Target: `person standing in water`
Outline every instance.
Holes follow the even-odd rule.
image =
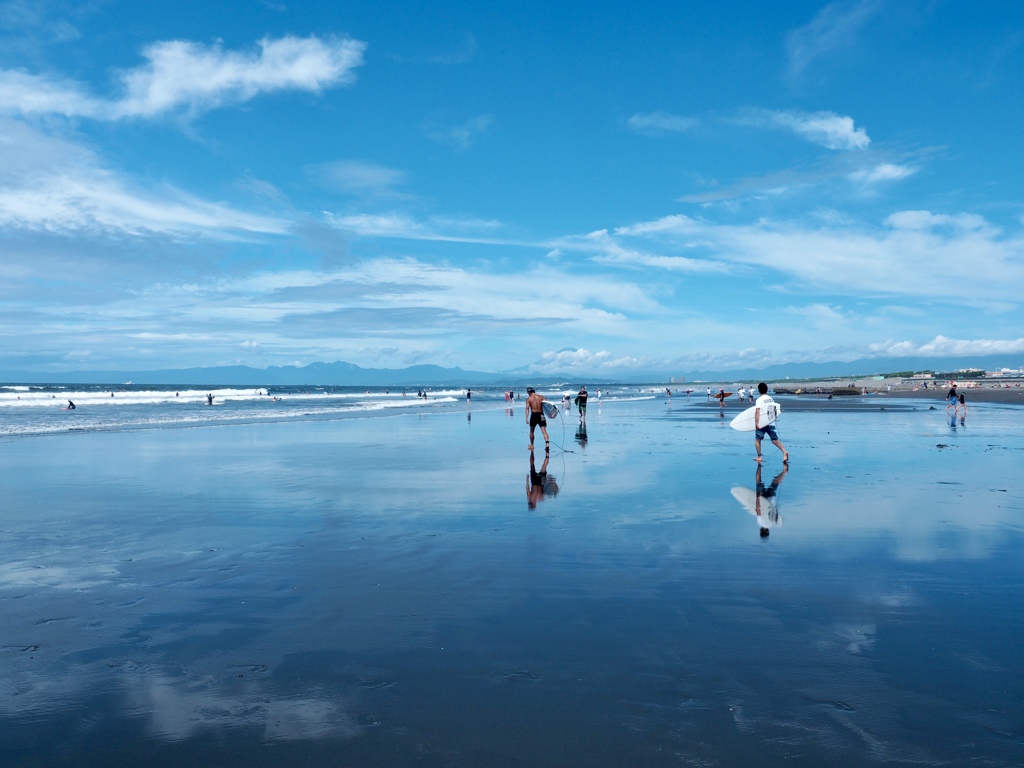
[[[545,451],[550,452],[550,443],[548,434],[546,428],[546,421],[543,410],[543,405],[545,398],[541,395],[537,394],[534,388],[530,387],[527,390],[528,396],[526,400],[525,413],[527,423],[530,429],[530,441],[529,448],[532,452],[534,448],[534,440],[535,428],[539,426],[545,441]]]
[[[767,423],[762,427],[760,422],[763,417],[766,421],[771,417],[777,416],[778,406],[773,399],[767,394],[768,390],[766,383],[762,382],[758,384],[759,396],[755,403],[754,421],[755,425],[755,442],[756,456],[754,460],[759,463],[763,462],[761,447],[761,442],[766,435],[770,438],[772,443],[782,451],[784,464],[788,464],[789,454],[779,439],[773,423]]]

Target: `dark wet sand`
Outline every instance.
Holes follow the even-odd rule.
[[[864,403],[786,398],[778,432],[793,457],[787,472],[771,446],[758,476],[751,435],[734,432],[714,410],[679,398],[590,407],[585,438],[576,417],[551,422],[552,458],[530,462],[521,408],[357,420],[87,434],[0,441],[3,512],[0,532],[0,761],[3,765],[440,766],[804,766],[1019,765],[1024,741],[1024,666],[1024,589],[1020,409],[979,402],[962,425],[909,400],[877,396]]]

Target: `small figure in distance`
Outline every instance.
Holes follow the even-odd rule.
[[[588,394],[585,386],[581,386],[580,390],[575,399],[575,403],[578,407],[579,416],[581,420],[585,420],[586,417]]]
[[[76,405],[69,398],[68,403],[69,404],[67,408],[68,410],[72,410],[76,409]]]
[[[537,393],[534,388],[530,387],[526,390],[528,396],[526,401],[525,410],[526,421],[530,429],[530,439],[529,450],[534,450],[534,440],[535,428],[539,426],[545,441],[545,449],[546,453],[550,451],[550,443],[548,434],[546,428],[546,420],[543,410],[543,405],[545,398]]]
[[[777,403],[767,394],[768,388],[765,382],[760,382],[758,386],[759,396],[756,401],[754,414],[755,428],[755,444],[756,454],[755,461],[759,463],[763,461],[761,446],[761,442],[766,435],[770,438],[772,443],[782,451],[784,464],[788,464],[789,454],[779,439],[773,423],[768,423],[764,427],[760,427],[760,420],[763,415],[766,420],[771,416],[777,414]]]

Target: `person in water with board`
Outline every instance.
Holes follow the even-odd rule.
[[[755,442],[756,456],[754,460],[759,463],[763,462],[761,447],[761,442],[766,435],[770,438],[772,443],[782,451],[784,464],[788,464],[789,454],[779,439],[773,423],[768,423],[762,427],[760,423],[762,416],[767,420],[769,410],[776,414],[778,407],[774,400],[767,394],[768,388],[766,382],[760,382],[758,386],[759,396],[755,403],[754,421],[755,425]]]
[[[550,443],[548,434],[546,428],[546,419],[544,415],[543,406],[545,398],[537,393],[534,388],[530,387],[526,390],[528,395],[526,402],[525,411],[526,421],[530,429],[530,439],[529,450],[534,450],[534,440],[535,428],[539,426],[545,441],[545,451],[550,452]]]
[[[581,386],[581,388],[575,399],[575,403],[577,404],[580,418],[581,420],[585,420],[587,407],[588,394],[585,386]]]

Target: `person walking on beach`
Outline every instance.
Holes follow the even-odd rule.
[[[784,464],[788,464],[789,455],[784,446],[779,439],[774,426],[774,422],[765,424],[762,428],[760,421],[762,417],[766,419],[777,417],[778,411],[778,406],[773,399],[767,394],[768,388],[766,382],[760,382],[757,387],[760,396],[756,399],[754,416],[755,428],[755,442],[756,456],[754,460],[760,464],[763,460],[761,446],[762,440],[766,435],[770,438],[772,443],[782,451]]]
[[[545,398],[541,395],[537,394],[534,388],[530,387],[526,390],[528,395],[526,402],[525,411],[526,421],[530,429],[530,439],[529,450],[534,450],[534,440],[535,428],[539,426],[545,441],[545,449],[546,453],[550,451],[550,442],[546,427],[546,421],[543,410],[543,405]]]
[[[472,396],[471,389],[467,389],[466,397],[467,401],[467,405],[471,403],[471,398]]]
[[[581,386],[581,388],[575,399],[575,403],[577,404],[580,418],[582,420],[586,420],[586,415],[588,394],[585,386]]]

